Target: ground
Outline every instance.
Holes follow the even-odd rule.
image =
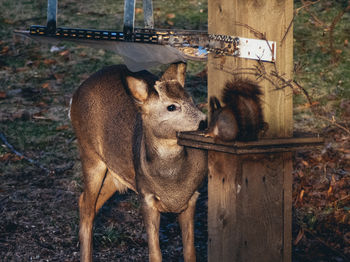
[[[115,54],[68,43],[45,45],[11,36],[14,29],[26,29],[32,24],[45,24],[45,0],[19,1],[1,0],[0,5],[0,179],[0,261],[79,261],[78,223],[79,219],[77,202],[83,186],[77,143],[68,118],[69,101],[74,90],[91,74],[104,66],[123,62]],[[348,1],[340,1],[319,1],[308,11],[302,7],[301,1],[295,1],[295,7],[298,11],[294,26],[294,60],[296,64],[295,80],[306,90],[313,101],[314,106],[312,111],[302,89],[294,89],[294,108],[295,130],[316,133],[325,138],[325,145],[312,151],[295,152],[294,156],[293,211],[293,261],[350,261],[350,134],[349,130],[350,120],[350,54],[348,41],[350,19],[349,12],[345,13],[335,27],[333,49],[330,49],[329,26]],[[94,261],[146,261],[148,251],[145,231],[140,215],[138,198],[133,192],[122,195],[116,195],[108,201],[99,213],[95,222],[94,249]],[[59,22],[64,25],[105,28],[120,28],[122,17],[122,1],[106,0],[102,3],[90,0],[82,5],[79,1],[63,0],[59,2]],[[157,27],[168,28],[206,29],[207,1],[170,1],[154,1],[156,23]],[[164,261],[182,261],[182,247],[179,229],[175,215],[164,214],[161,223],[161,239]],[[196,214],[196,247],[199,261],[206,261],[207,243],[207,193],[205,183],[202,188]],[[206,75],[204,63],[189,62],[186,87],[205,111],[206,105]],[[139,1],[136,11],[138,24],[142,23],[142,11]],[[165,67],[157,67],[151,71],[159,75]],[[317,23],[317,18],[325,23]]]

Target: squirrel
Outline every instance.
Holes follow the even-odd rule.
[[[262,94],[261,87],[252,81],[239,79],[241,80],[233,80],[226,82],[225,87],[222,93],[222,100],[225,106],[222,107],[217,97],[214,96],[210,98],[210,114],[211,120],[208,128],[205,134],[206,137],[214,137],[214,140],[229,141],[253,141],[258,139],[259,135],[268,129],[268,124],[264,122],[260,97]]]

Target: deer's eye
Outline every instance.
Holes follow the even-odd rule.
[[[172,104],[173,105],[169,105],[167,108],[167,110],[171,112],[171,111],[175,111],[176,109],[176,105]]]

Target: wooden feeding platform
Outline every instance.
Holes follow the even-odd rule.
[[[292,194],[292,170],[291,151],[310,149],[324,144],[324,139],[316,137],[265,138],[257,141],[245,142],[219,142],[210,137],[205,137],[202,132],[185,132],[178,134],[178,143],[185,146],[208,150],[208,261],[233,261],[237,262],[244,261],[291,261]]]
[[[234,154],[238,155],[249,154],[274,153],[289,152],[299,150],[312,149],[316,146],[322,146],[324,143],[324,139],[314,135],[295,134],[293,137],[283,138],[264,138],[256,141],[242,142],[238,141],[228,142],[216,141],[211,137],[205,137],[204,132],[200,131],[194,132],[182,132],[178,133],[178,142],[180,145],[214,151]]]

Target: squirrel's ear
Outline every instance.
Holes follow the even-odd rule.
[[[183,88],[185,83],[186,68],[187,64],[183,62],[179,62],[177,63],[171,64],[169,67],[164,73],[161,78],[161,81],[173,80],[177,80]]]
[[[127,84],[130,91],[135,100],[140,103],[144,103],[148,96],[148,86],[146,82],[144,80],[135,78],[131,76],[127,76],[126,79]]]
[[[217,97],[213,96],[211,97],[210,98],[210,107],[211,111],[213,111],[217,110],[221,108],[221,106],[220,102]]]
[[[210,98],[210,113],[211,117],[212,117],[215,111],[221,108],[221,106],[220,102],[217,97],[213,96],[211,97]]]

